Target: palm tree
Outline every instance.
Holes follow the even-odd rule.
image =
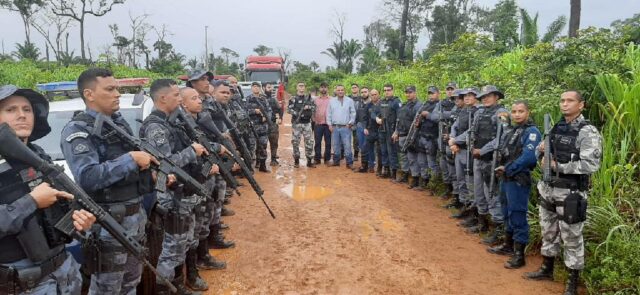
[[[365,74],[374,71],[379,68],[381,63],[382,57],[378,48],[371,46],[366,46],[362,51],[358,72],[360,74]]]
[[[321,54],[324,54],[332,58],[337,63],[337,67],[338,69],[342,68],[344,55],[344,43],[340,42],[333,42],[332,46],[321,52]]]
[[[566,25],[567,21],[566,16],[562,15],[552,22],[547,28],[548,29],[541,40],[538,33],[538,13],[532,18],[528,12],[524,9],[521,9],[521,14],[522,22],[521,29],[520,44],[524,46],[532,46],[540,42],[551,42],[557,38],[560,34],[563,29]]]
[[[39,59],[39,57],[40,53],[39,48],[36,47],[34,43],[27,42],[25,41],[24,45],[19,43],[16,43],[16,51],[13,53],[15,57],[21,60],[28,59],[33,60],[35,61]]]
[[[361,54],[362,50],[362,44],[358,40],[352,39],[351,40],[345,41],[343,46],[344,62],[343,66],[344,68],[344,72],[349,74],[353,72],[354,63],[358,58]]]

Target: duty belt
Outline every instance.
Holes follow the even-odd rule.
[[[55,271],[64,263],[67,258],[67,254],[65,250],[63,250],[51,258],[36,266],[33,266],[21,269],[17,269],[11,266],[0,266],[0,290],[5,291],[9,294],[16,294],[24,292],[37,286],[40,281]]]

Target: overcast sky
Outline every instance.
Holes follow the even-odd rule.
[[[330,24],[335,17],[335,11],[347,14],[346,38],[363,38],[363,26],[386,15],[382,0],[240,0],[233,1],[191,0],[172,1],[165,0],[126,0],[125,4],[116,6],[111,13],[99,18],[88,16],[86,23],[86,40],[96,58],[98,50],[113,41],[108,26],[113,23],[119,24],[122,35],[130,36],[129,15],[149,14],[148,22],[155,25],[167,24],[172,35],[168,38],[179,52],[190,58],[204,56],[204,26],[209,25],[209,49],[218,52],[220,47],[230,48],[238,52],[243,60],[257,44],[263,44],[273,48],[286,48],[291,50],[293,59],[308,63],[315,60],[323,67],[333,64],[331,59],[319,53],[331,44]],[[640,0],[582,0],[582,28],[589,26],[606,27],[616,19],[627,18],[640,11]],[[560,15],[569,15],[569,0],[518,0],[518,5],[533,14],[538,11],[541,35],[545,30],[546,26]],[[21,19],[17,13],[0,9],[0,36],[6,53],[15,50],[15,43],[25,41]],[[79,48],[79,40],[76,25],[70,38],[71,46]],[[32,38],[41,48],[44,55],[44,42],[36,31],[32,29]],[[475,0],[480,6],[491,7],[499,0]],[[418,47],[420,51],[426,44],[426,33],[423,32]],[[152,44],[156,39],[155,32],[150,32],[147,44]]]

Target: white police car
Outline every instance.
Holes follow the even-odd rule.
[[[56,164],[64,166],[66,174],[73,178],[61,150],[60,141],[61,132],[64,127],[71,119],[76,111],[84,111],[86,107],[83,101],[79,96],[77,92],[77,85],[75,88],[69,84],[74,82],[53,82],[55,83],[39,84],[38,89],[45,91],[45,94],[50,98],[54,95],[61,95],[75,97],[73,98],[51,102],[48,120],[52,130],[48,135],[34,142],[43,148],[46,153],[50,155]],[[124,118],[130,125],[136,136],[143,120],[152,112],[153,107],[153,103],[150,97],[141,92],[137,94],[123,94],[120,98],[120,112]],[[130,86],[132,79],[118,79],[119,85]],[[148,79],[139,82],[137,83],[148,83]]]

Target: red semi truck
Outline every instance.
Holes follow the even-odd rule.
[[[277,94],[277,98],[281,105],[284,105],[284,97],[286,85],[288,78],[286,75],[284,67],[284,59],[279,56],[250,56],[246,58],[245,65],[245,81],[259,81],[263,85],[268,82],[273,84]]]

